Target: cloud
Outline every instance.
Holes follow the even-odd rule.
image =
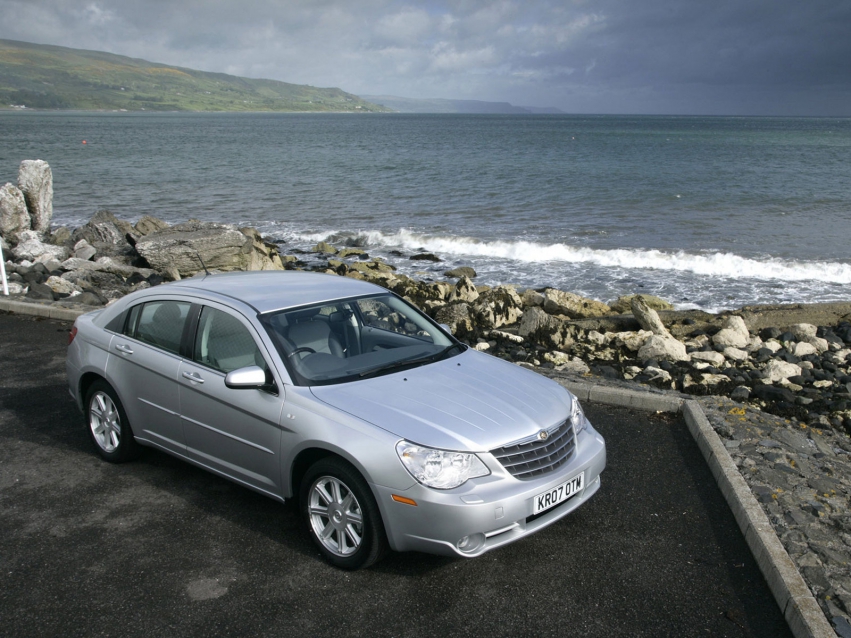
[[[106,51],[192,68],[340,88],[357,93],[495,100],[527,105],[550,105],[577,112],[630,112],[851,114],[851,77],[846,68],[851,55],[851,3],[828,0],[719,0],[709,3],[699,0],[499,0],[360,0],[356,3],[339,0],[135,0],[0,0],[0,37]]]

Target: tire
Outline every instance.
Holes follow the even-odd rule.
[[[114,463],[121,463],[135,459],[139,452],[139,447],[134,438],[130,424],[121,402],[114,390],[106,381],[100,379],[91,384],[86,396],[86,417],[89,435],[97,451],[104,460]]]
[[[376,501],[365,480],[353,466],[339,457],[327,457],[316,462],[306,473],[301,482],[300,499],[300,510],[310,537],[326,560],[336,567],[348,570],[355,570],[368,567],[382,558],[388,549],[384,527]]]

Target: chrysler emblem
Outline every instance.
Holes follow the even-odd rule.
[[[549,438],[549,434],[546,430],[541,430],[538,434],[538,436],[539,440],[544,441],[548,439]]]

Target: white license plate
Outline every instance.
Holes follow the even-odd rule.
[[[551,489],[535,496],[533,500],[533,515],[538,514],[553,507],[558,504],[563,502],[582,490],[584,486],[584,471],[570,480]]]

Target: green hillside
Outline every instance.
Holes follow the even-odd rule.
[[[113,54],[0,39],[0,108],[20,107],[48,109],[155,111],[385,112],[391,110],[335,88],[319,88],[270,80],[259,80],[169,66]]]

